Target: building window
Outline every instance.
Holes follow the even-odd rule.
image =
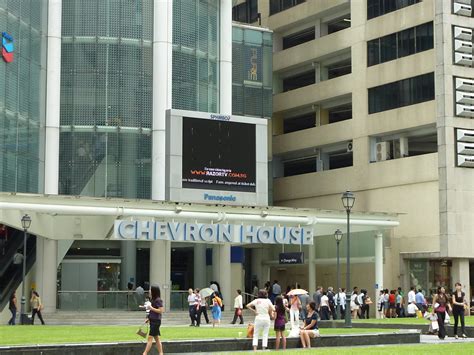
[[[350,14],[347,15],[331,21],[327,23],[327,31],[328,35],[345,29],[350,28],[351,24]]]
[[[403,8],[421,2],[421,0],[367,0],[367,19],[371,19]]]
[[[329,170],[331,170],[353,166],[353,153],[345,150],[343,151],[333,152],[328,154],[329,162]]]
[[[351,103],[343,105],[334,107],[328,109],[328,116],[329,124],[330,124],[350,119],[352,118],[352,105]]]
[[[289,161],[283,162],[284,170],[284,175],[285,177],[298,175],[310,173],[318,171],[317,170],[316,157],[309,158],[304,158],[296,160]]]
[[[273,15],[280,12],[288,9],[297,5],[305,2],[307,0],[270,0],[270,15]]]
[[[351,73],[351,58],[350,58],[343,61],[332,64],[327,66],[328,74],[328,80],[339,77],[340,76],[346,75]]]
[[[295,117],[284,119],[283,124],[283,130],[285,134],[293,132],[307,129],[315,127],[316,123],[316,116],[314,112],[310,112],[310,113],[302,115]]]
[[[315,83],[315,72],[316,71],[312,70],[311,71],[300,74],[284,79],[283,80],[283,92],[284,92],[297,89],[306,86],[311,85]]]
[[[258,11],[258,0],[248,0],[243,3],[233,7],[232,13],[233,21],[245,23],[252,23],[257,21],[259,16]]]
[[[433,48],[433,23],[431,22],[414,27],[376,39],[367,42],[367,48],[368,66],[370,66],[382,63],[431,49]]]
[[[394,82],[369,89],[369,114],[380,112],[410,105],[432,100],[434,99],[434,72],[411,78]]]
[[[287,49],[307,42],[311,41],[315,39],[315,27],[313,26],[311,27],[306,29],[302,31],[283,37],[283,49]]]

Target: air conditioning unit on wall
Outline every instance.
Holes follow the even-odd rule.
[[[456,103],[472,105],[474,105],[474,93],[470,92],[468,92],[456,91]]]
[[[462,78],[456,78],[455,81],[456,90],[466,91],[470,92],[474,92],[474,80]]]
[[[378,142],[380,143],[376,143],[375,148],[376,152],[376,161],[378,162],[388,160],[390,159],[390,142]]]
[[[474,168],[474,157],[472,156],[470,156],[458,155],[458,166],[465,167]]]
[[[472,13],[472,6],[468,4],[460,4],[459,2],[455,2],[453,8],[453,10],[455,14],[464,16],[471,17]]]
[[[455,26],[454,29],[454,38],[457,39],[467,41],[472,41],[473,32],[472,29],[468,28]]]
[[[454,49],[456,52],[460,52],[470,54],[472,54],[473,50],[473,45],[471,41],[467,41],[461,40],[456,39],[454,42]]]
[[[457,146],[457,150],[458,154],[473,156],[474,156],[474,144],[472,143],[459,143],[458,141]]]
[[[474,116],[474,106],[469,106],[460,104],[456,104],[456,115],[459,116],[473,118]]]
[[[472,67],[473,65],[473,58],[472,54],[462,53],[455,52],[455,64]]]
[[[458,129],[457,130],[456,138],[458,142],[461,142],[474,143],[474,130]]]

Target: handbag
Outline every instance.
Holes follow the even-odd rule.
[[[145,322],[145,324],[141,325],[137,331],[136,334],[144,338],[146,338],[148,334],[148,330],[144,331],[142,328],[147,325],[146,324]]]
[[[242,309],[239,308],[237,311],[237,316],[241,316],[242,314]]]
[[[254,332],[254,325],[255,324],[249,323],[247,327],[247,338],[253,338]]]

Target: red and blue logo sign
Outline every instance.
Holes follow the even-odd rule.
[[[13,61],[14,57],[13,53],[14,51],[13,37],[11,36],[6,32],[2,32],[2,57],[5,62],[9,63]]]

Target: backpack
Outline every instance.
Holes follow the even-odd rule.
[[[358,307],[360,305],[359,301],[359,297],[357,294],[354,300],[354,302]]]

